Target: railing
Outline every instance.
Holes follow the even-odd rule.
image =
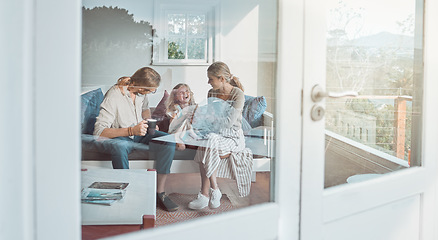
[[[350,100],[355,99],[381,100],[388,99],[393,99],[394,109],[394,119],[384,119],[387,121],[393,121],[392,127],[393,131],[392,136],[392,141],[384,143],[392,145],[393,155],[400,159],[407,159],[408,163],[410,162],[410,149],[405,149],[406,141],[408,141],[406,134],[409,126],[406,126],[407,120],[407,103],[412,101],[412,96],[385,96],[365,95],[361,95],[356,97],[344,99],[344,103]],[[339,113],[344,116],[347,120],[342,120],[342,123],[331,123],[337,125],[338,129],[332,129],[332,131],[344,136],[355,138],[352,136],[348,136],[356,131],[357,128],[360,133],[360,137],[356,137],[357,141],[369,145],[379,145],[379,143],[375,143],[372,138],[371,141],[368,137],[375,135],[375,133],[368,133],[370,126],[365,126],[370,119],[365,119],[364,114],[360,112],[356,112],[363,115],[357,115],[356,118],[351,116],[346,116],[349,114],[345,113]],[[333,104],[339,104],[331,111],[340,111],[339,102],[330,102]],[[366,138],[362,139],[362,129],[366,134]],[[328,112],[330,111],[329,105],[327,108]],[[336,116],[336,113],[332,113],[332,116]],[[373,130],[377,133],[377,127]],[[328,119],[328,122],[333,121],[332,119]],[[326,117],[330,118],[329,113]],[[339,122],[339,119],[334,120]]]

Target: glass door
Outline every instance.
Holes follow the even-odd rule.
[[[396,2],[388,1],[329,1],[327,17],[326,65],[326,90],[332,92],[355,91],[358,95],[339,98],[330,97],[326,99],[325,131],[326,135],[325,188],[347,183],[353,183],[382,176],[385,174],[413,167],[421,166],[421,127],[423,92],[423,60],[423,6],[414,0],[401,2],[397,2],[397,11],[388,12],[382,5],[392,6]]]
[[[425,15],[425,4],[421,1],[307,1],[308,9],[305,13],[305,38],[304,60],[303,115],[302,202],[301,239],[415,239],[432,233],[423,224],[430,217],[426,212],[434,207],[428,203],[433,197],[428,190],[433,183],[431,171],[435,165],[428,152],[433,150],[425,146],[430,125],[424,124],[429,120],[426,109],[428,99],[426,86],[432,81],[426,74],[426,67],[430,59],[425,58],[428,38],[434,35],[425,28],[429,16]]]
[[[205,141],[187,141],[185,150],[176,152],[164,189],[169,197],[180,205],[178,210],[169,214],[157,204],[155,228],[134,232],[141,238],[151,239],[155,236],[168,239],[192,238],[195,232],[201,236],[208,234],[210,239],[223,239],[230,236],[228,232],[217,229],[233,229],[233,238],[274,239],[277,235],[278,217],[279,213],[278,206],[274,201],[277,161],[275,157],[276,139],[276,98],[277,36],[278,1],[268,1],[192,0],[188,1],[170,0],[151,0],[143,1],[129,0],[121,2],[111,1],[105,2],[82,0],[82,74],[81,91],[85,101],[88,93],[101,96],[111,88],[120,76],[130,76],[139,68],[145,66],[151,67],[161,75],[161,83],[155,94],[148,94],[146,98],[153,116],[158,122],[160,131],[167,132],[170,127],[166,107],[176,105],[178,89],[173,88],[183,83],[189,86],[191,97],[203,110],[211,87],[208,83],[207,69],[214,61],[221,61],[227,64],[233,75],[239,78],[245,95],[242,128],[245,133],[245,146],[253,151],[252,168],[247,176],[253,173],[250,194],[242,197],[236,183],[242,179],[240,173],[233,172],[228,175],[232,178],[239,174],[237,181],[219,177],[223,166],[218,171],[218,184],[228,205],[215,211],[206,207],[198,211],[187,208],[189,201],[180,201],[185,198],[195,199],[200,190],[199,166],[194,161],[196,145]],[[112,168],[110,161],[96,161],[91,154],[100,153],[90,145],[83,144],[81,168]],[[153,168],[153,161],[142,155],[136,159],[129,155],[129,168]],[[212,113],[199,110],[194,122],[208,121],[200,115]],[[235,165],[228,159],[224,159],[222,165]],[[297,204],[299,191],[292,193]],[[124,239],[136,239],[136,236],[119,236]],[[81,137],[89,137],[90,132],[83,131]],[[293,210],[297,213],[299,205],[295,204]],[[169,99],[174,99],[172,105],[168,104]],[[299,184],[299,174],[295,183]]]

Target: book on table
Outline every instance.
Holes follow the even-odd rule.
[[[122,199],[125,193],[125,189],[128,185],[128,183],[106,182],[95,182],[86,188],[83,188],[81,192],[81,201],[84,203],[98,204],[105,205],[110,205],[113,203]]]

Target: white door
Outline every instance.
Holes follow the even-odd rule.
[[[368,181],[331,187],[324,190],[325,120],[311,121],[310,112],[314,104],[310,96],[312,87],[317,83],[326,88],[326,26],[324,0],[279,1],[279,39],[278,52],[277,127],[282,129],[278,133],[274,203],[269,203],[202,220],[178,224],[172,227],[136,233],[119,237],[125,239],[162,239],[168,237],[179,239],[187,235],[194,239],[205,239],[203,233],[211,234],[208,239],[240,238],[245,239],[275,239],[278,232],[278,239],[298,239],[297,220],[300,216],[301,239],[397,239],[431,239],[431,215],[435,213],[433,199],[432,173],[436,170],[434,161],[438,155],[438,148],[431,143],[438,143],[438,130],[433,118],[435,117],[433,97],[438,88],[436,80],[438,76],[437,69],[431,66],[437,55],[437,48],[431,44],[438,42],[433,26],[437,21],[438,3],[425,1],[424,9],[417,11],[418,19],[425,19],[418,29],[424,28],[424,34],[418,35],[420,43],[424,41],[422,62],[423,86],[419,90],[422,94],[420,126],[416,143],[422,143],[421,147],[411,150],[411,154],[416,151],[421,160],[419,166],[393,172]],[[36,126],[42,126],[51,115],[44,104],[50,102],[49,107],[58,105],[42,96],[53,94],[53,88],[41,87],[70,82],[75,90],[64,101],[75,109],[72,119],[78,119],[79,109],[77,101],[79,77],[73,75],[72,79],[55,77],[63,74],[53,74],[53,69],[69,72],[63,68],[53,68],[53,66],[72,66],[78,70],[79,60],[74,63],[58,61],[48,70],[48,63],[55,63],[59,54],[63,41],[57,41],[56,48],[50,47],[52,37],[58,40],[79,39],[80,31],[72,39],[70,30],[62,34],[45,34],[50,31],[66,29],[47,12],[50,7],[48,3],[37,8],[31,4],[24,11],[32,12],[42,19],[34,33],[41,44],[38,53],[46,52],[45,57],[40,54],[35,59],[45,60],[46,64],[41,63],[34,67],[38,77],[39,95],[42,100],[36,103],[38,121]],[[79,203],[70,203],[71,208],[65,209],[65,204],[60,205],[79,182],[79,174],[72,171],[66,181],[71,188],[59,188],[62,194],[57,197],[44,191],[38,194],[38,204],[34,205],[36,217],[25,223],[29,240],[37,221],[39,236],[55,236],[53,226],[60,231],[71,233],[73,239],[79,238]],[[61,141],[56,146],[64,153],[47,156],[43,153],[54,150],[52,142],[40,134],[43,140],[35,147],[38,153],[37,186],[46,186],[48,181],[61,174],[66,168],[67,159],[72,169],[80,170],[77,162],[79,150],[78,143],[67,146]],[[66,20],[76,29],[80,22],[80,1],[72,1],[71,5],[62,2],[59,13],[75,13],[65,15]],[[71,51],[63,53],[77,60],[79,44],[75,44]],[[61,129],[66,122],[52,121],[50,127]],[[381,8],[389,12],[396,12],[399,8],[395,6]],[[301,191],[301,214],[298,213],[297,198]],[[67,136],[73,136],[80,130],[72,128]],[[59,155],[67,156],[65,161],[59,163]],[[300,167],[302,167],[301,188],[299,187]],[[34,186],[30,179],[24,186]],[[233,235],[222,229],[233,229]],[[57,219],[70,219],[67,224]],[[318,103],[324,108],[326,99]],[[303,95],[301,116],[301,89]],[[26,206],[27,202],[18,206]],[[420,17],[423,12],[428,13]]]
[[[433,100],[437,87],[436,78],[437,72],[433,65],[437,61],[435,48],[431,43],[436,42],[437,35],[431,25],[436,23],[437,3],[413,0],[403,1],[380,0],[328,1],[311,0],[305,2],[304,26],[303,119],[301,212],[300,239],[383,239],[433,239],[434,191],[437,149],[431,143],[438,141],[434,120],[437,116]],[[351,95],[340,98],[323,97],[318,99],[318,90],[321,96]],[[358,92],[358,96],[353,97],[350,91]]]

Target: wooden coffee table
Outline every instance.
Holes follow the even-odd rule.
[[[123,199],[116,202],[109,206],[95,204],[81,203],[82,223],[82,239],[96,239],[134,231],[146,228],[154,227],[155,223],[156,209],[156,170],[134,169],[83,169],[81,179],[81,187],[85,188],[89,186],[94,182],[102,181],[103,182],[125,182],[129,183]]]

